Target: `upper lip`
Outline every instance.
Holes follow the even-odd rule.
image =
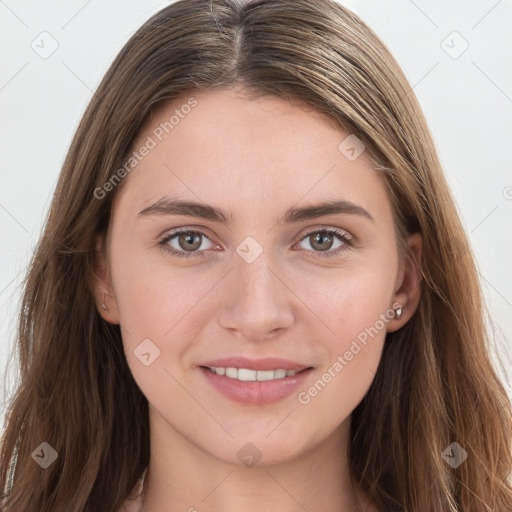
[[[251,359],[244,357],[230,357],[221,359],[211,360],[203,363],[199,366],[216,367],[230,367],[264,371],[280,369],[300,371],[310,367],[296,362],[276,357],[271,357],[260,359]]]

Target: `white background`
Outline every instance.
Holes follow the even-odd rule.
[[[512,0],[449,1],[397,0],[350,0],[340,2],[353,10],[377,32],[401,64],[423,108],[477,258],[484,290],[497,327],[498,352],[507,371],[502,376],[510,392],[512,380],[512,274],[511,269],[512,241],[512,151]],[[1,402],[12,392],[17,372],[14,358],[14,334],[21,283],[31,251],[40,233],[66,152],[83,111],[112,60],[133,32],[152,14],[169,3],[135,0],[92,0],[44,1],[0,0],[0,241],[0,370]],[[45,60],[30,46],[38,43],[46,30],[58,43],[58,49]]]

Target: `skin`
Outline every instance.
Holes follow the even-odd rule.
[[[337,147],[348,134],[309,106],[268,96],[250,101],[240,89],[193,93],[198,104],[128,175],[114,202],[108,243],[99,238],[96,283],[98,310],[106,321],[121,325],[127,362],[137,383],[150,403],[151,458],[144,486],[144,512],[197,510],[214,512],[247,511],[377,511],[360,490],[349,483],[347,453],[351,413],[366,394],[378,367],[386,334],[400,328],[409,320],[418,305],[421,238],[415,234],[407,242],[416,258],[400,265],[390,200],[384,181],[365,151],[352,162]],[[302,392],[319,379],[365,328],[372,326],[396,301],[404,307],[400,319],[390,319],[357,355],[306,405],[299,403],[296,393],[270,405],[247,405],[230,401],[209,384],[197,365],[210,359],[232,356],[277,356],[315,367]],[[203,202],[222,209],[234,216],[231,224],[180,215],[137,217],[138,213],[164,196]],[[332,214],[287,225],[278,222],[288,208],[307,206],[334,199],[345,199],[364,208],[374,220],[356,214]],[[202,231],[201,256],[180,259],[156,244],[166,234],[179,227]],[[186,102],[188,96],[161,107],[140,132],[133,148],[139,148],[154,129]],[[323,245],[333,256],[321,258],[313,236],[323,229],[336,228],[348,233],[356,243],[335,254],[342,243],[335,235]],[[150,338],[161,354],[147,367],[133,353],[142,340]],[[249,235],[264,249],[254,262],[248,264],[235,249]],[[252,467],[244,466],[236,454],[249,441],[261,452],[261,459]],[[178,236],[166,244],[187,253]],[[138,510],[138,504],[126,501],[127,510]]]

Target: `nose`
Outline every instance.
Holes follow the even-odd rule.
[[[253,341],[261,341],[272,338],[290,327],[294,322],[293,309],[293,293],[286,285],[286,279],[275,263],[269,260],[264,251],[254,262],[248,263],[237,256],[235,260],[234,267],[223,284],[221,306],[219,312],[219,323],[223,328],[232,331],[237,337]]]

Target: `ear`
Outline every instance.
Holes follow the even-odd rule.
[[[119,324],[119,314],[117,302],[111,280],[107,262],[106,245],[104,236],[97,236],[95,246],[95,254],[94,269],[92,278],[95,300],[98,311],[104,320],[113,324]]]
[[[408,250],[404,257],[400,268],[397,277],[395,292],[393,295],[392,309],[396,309],[399,305],[401,308],[401,315],[397,318],[393,318],[389,321],[387,332],[393,332],[404,326],[412,317],[418,306],[421,294],[421,266],[422,244],[422,238],[419,232],[409,236],[407,242]]]

